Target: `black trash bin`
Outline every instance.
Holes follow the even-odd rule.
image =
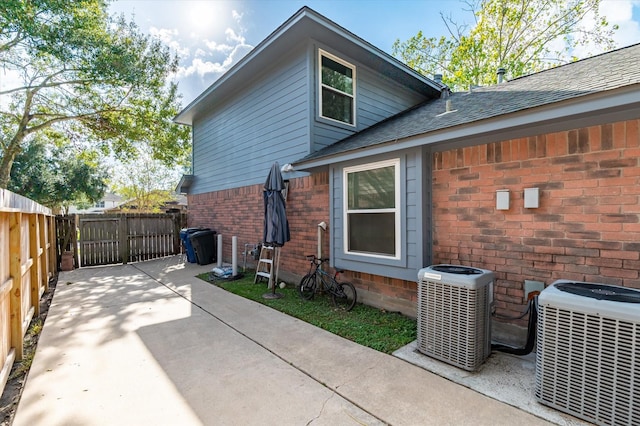
[[[191,241],[189,237],[194,233],[202,231],[209,230],[209,228],[204,228],[197,227],[193,228],[182,228],[179,235],[186,252],[187,260],[190,263],[196,263],[196,257]]]
[[[210,230],[204,230],[193,233],[189,237],[195,253],[195,257],[198,264],[203,265],[209,264],[217,260],[216,252],[217,254],[216,239],[216,231]]]

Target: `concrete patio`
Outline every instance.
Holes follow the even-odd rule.
[[[369,349],[264,306],[229,293],[195,277],[199,273],[209,271],[212,267],[185,263],[178,256],[141,263],[82,269],[61,273],[56,291],[14,422],[15,426],[44,424],[51,425],[187,425],[342,424],[447,425],[507,425],[578,424],[577,419],[549,410],[533,414],[511,404],[504,403],[458,383],[405,360]]]

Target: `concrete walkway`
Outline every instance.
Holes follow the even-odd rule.
[[[548,424],[544,420],[454,383],[398,358],[361,346],[264,306],[231,294],[195,277],[199,273],[209,271],[212,267],[181,263],[177,256],[165,259],[126,265],[81,269],[61,274],[23,395],[14,422],[14,426],[52,425],[317,425],[531,425]]]

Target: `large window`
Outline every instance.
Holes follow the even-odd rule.
[[[399,197],[400,189],[399,159],[375,163],[344,169],[345,224],[345,252],[352,254],[362,254],[399,259],[400,255],[400,243],[399,239],[400,229]]]
[[[355,67],[323,51],[320,51],[320,115],[322,117],[353,125],[355,124]]]

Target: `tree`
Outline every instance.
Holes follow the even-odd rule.
[[[474,3],[467,3],[475,19],[475,26],[471,29],[441,15],[449,31],[449,37],[427,37],[421,32],[403,43],[397,39],[393,46],[393,54],[424,75],[443,74],[443,82],[454,90],[465,90],[474,85],[489,85],[497,83],[497,69],[504,68],[512,78],[528,74],[562,63],[578,59],[572,53],[577,46],[593,46],[601,50],[610,50],[616,47],[611,37],[618,26],[610,26],[605,17],[600,15],[600,0],[479,0]]]
[[[106,181],[108,175],[105,169],[101,167],[87,153],[73,154],[66,148],[52,148],[36,138],[25,146],[23,151],[16,156],[8,188],[12,191],[32,199],[52,209],[61,209],[67,212],[70,205],[95,204],[104,194],[107,186]]]
[[[150,146],[155,157],[169,164],[184,156],[189,148],[189,129],[171,122],[180,108],[176,84],[168,80],[177,67],[177,60],[159,40],[143,35],[135,25],[121,17],[110,17],[107,13],[107,2],[100,0],[5,0],[0,3],[0,66],[18,82],[11,87],[0,90],[0,150],[0,187],[7,187],[13,162],[28,141],[36,135],[50,144],[64,140],[70,141],[81,139],[106,155],[113,153],[119,158],[135,156],[137,143]]]
[[[159,212],[162,206],[176,198],[173,189],[178,181],[182,171],[175,169],[169,169],[161,162],[153,158],[150,151],[144,149],[139,153],[138,160],[125,163],[126,173],[121,173],[114,179],[114,191],[128,200],[123,206],[125,210],[130,209],[139,212]]]

